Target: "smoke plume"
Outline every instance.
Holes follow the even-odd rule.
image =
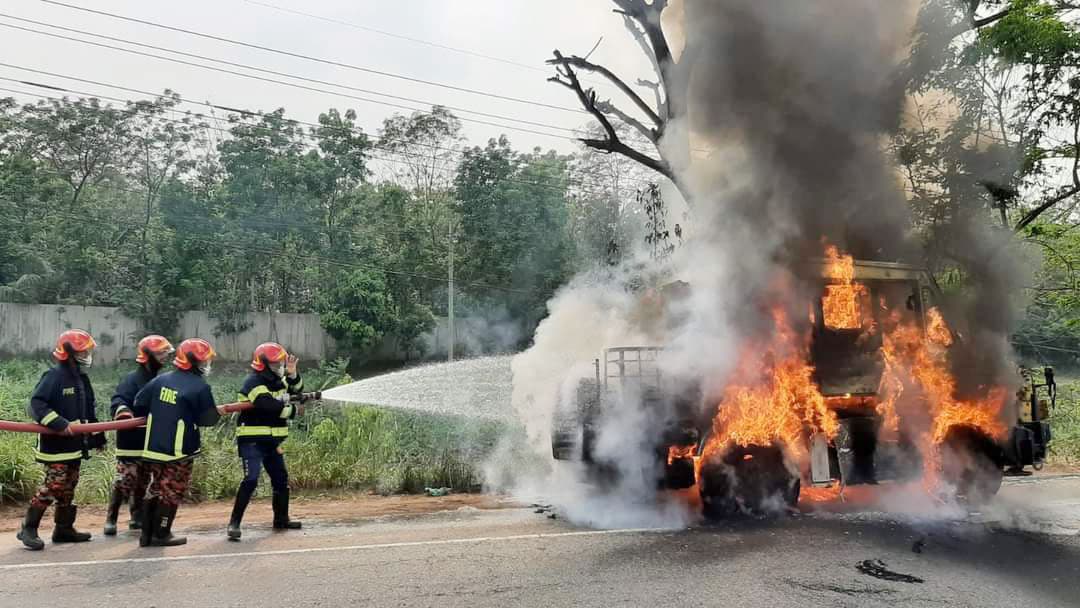
[[[769,309],[785,306],[793,323],[806,323],[805,296],[811,286],[801,284],[796,269],[805,259],[821,257],[825,240],[857,258],[920,263],[919,249],[912,239],[909,210],[893,160],[886,155],[885,140],[899,124],[905,99],[905,72],[901,66],[911,47],[914,18],[920,1],[685,0],[681,62],[689,62],[685,87],[688,115],[669,131],[691,133],[692,157],[679,177],[691,197],[693,236],[671,259],[671,275],[694,286],[681,314],[685,319],[674,335],[666,335],[663,367],[671,375],[704,379],[706,396],[718,393],[729,380],[747,338],[768,338],[776,329]],[[514,360],[514,404],[528,430],[531,446],[539,458],[550,458],[549,429],[560,404],[571,398],[577,379],[592,375],[591,362],[605,346],[655,344],[632,320],[637,295],[626,293],[626,275],[602,279],[581,277],[549,303],[550,315],[538,328],[533,347]],[[565,511],[588,523],[627,525],[627,495],[655,501],[655,490],[641,474],[656,459],[649,447],[649,419],[630,407],[602,421],[598,445],[619,463],[623,485],[610,491],[602,507],[594,489],[572,490],[583,480],[580,472],[552,472],[545,478],[519,479],[517,485],[557,498]],[[960,315],[985,314],[984,326],[967,331],[981,357],[965,359],[997,380],[1007,367],[1007,316],[1000,307],[1007,286],[998,267],[990,266],[978,306],[959,310]],[[688,520],[685,512],[663,510],[662,523],[676,526]],[[976,229],[965,224],[956,234],[976,234]]]

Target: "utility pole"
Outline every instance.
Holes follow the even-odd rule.
[[[455,334],[454,291],[454,247],[453,220],[449,219],[448,224],[449,258],[448,269],[448,362],[454,361]]]

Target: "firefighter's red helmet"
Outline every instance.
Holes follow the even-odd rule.
[[[159,335],[148,335],[140,340],[137,345],[137,350],[136,361],[141,364],[147,363],[151,356],[156,356],[160,362],[169,354],[175,351],[169,339]]]
[[[69,357],[68,350],[77,353],[82,353],[96,348],[96,343],[92,336],[86,331],[79,329],[66,330],[57,338],[55,347],[52,356],[58,361],[66,361]]]
[[[288,353],[282,345],[272,342],[268,342],[260,345],[254,350],[251,365],[252,369],[260,372],[266,369],[266,365],[278,363],[287,359]]]
[[[211,344],[206,340],[199,338],[192,338],[185,340],[180,344],[173,362],[174,366],[182,370],[191,370],[192,367],[209,361],[216,357],[216,353]]]

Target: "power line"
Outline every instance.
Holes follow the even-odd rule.
[[[580,114],[586,113],[583,109],[571,108],[474,89],[427,80],[395,73],[274,48],[150,21],[52,0],[38,0],[43,3],[139,24],[225,43],[352,70],[461,92],[529,105]]]
[[[343,26],[438,49],[445,50],[473,57],[533,71],[538,73],[551,74],[551,70],[527,63],[448,45],[367,26],[350,21],[329,17],[256,0],[238,0],[241,2],[285,13]],[[595,83],[593,79],[582,75],[581,80]],[[604,86],[615,87],[609,81],[600,81]]]
[[[560,139],[577,143],[583,137],[590,137],[589,133],[580,129],[528,120],[461,107],[437,103],[354,86],[211,57],[131,40],[0,13],[3,17],[59,30],[197,59],[311,83],[324,85],[429,106],[439,105],[450,110],[537,127],[562,131],[573,136],[561,135],[462,117],[465,121],[532,134]],[[406,110],[428,115],[432,112],[409,106],[352,95],[253,75],[116,46],[4,23],[0,23],[2,27],[154,59],[260,81],[347,98],[363,102]],[[642,138],[636,133],[631,133],[629,141],[655,147],[655,143]]]
[[[164,61],[217,72],[239,77],[346,98],[358,101],[423,113],[429,113],[419,108],[362,97],[346,93],[260,76],[153,54],[53,33],[41,31],[5,23],[0,23],[1,27],[37,34]],[[460,117],[461,120],[495,127],[576,142],[576,138],[524,128],[490,122],[474,118]],[[576,132],[569,128],[509,118],[477,111],[454,108],[458,110],[481,115],[494,116],[501,119],[536,125],[546,128],[564,130],[571,133]],[[284,75],[286,77],[313,82],[326,82],[255,67],[243,66],[249,69]],[[208,61],[213,61],[233,65],[243,65],[220,60],[198,56]],[[332,86],[354,90],[354,86],[326,83]],[[389,97],[398,97],[389,94],[373,93]],[[411,100],[417,103],[427,103],[420,100]],[[178,51],[168,51],[180,54],[189,55]],[[142,43],[128,42],[137,45]]]
[[[7,64],[0,61],[0,66],[91,84],[158,98],[161,95],[151,92],[117,85]],[[71,90],[55,86],[0,76],[2,80],[58,91],[99,97],[125,103],[134,103],[131,100]],[[206,102],[184,101],[186,103],[221,109],[225,111],[255,116],[257,113]],[[594,196],[605,196],[609,193],[581,189],[585,182],[568,178],[567,185],[578,187],[582,193]],[[464,152],[429,144],[420,143],[421,146],[457,154],[459,160],[464,156]],[[507,177],[508,182],[540,187],[545,187],[542,183],[526,181]],[[376,141],[401,141],[366,134],[361,130],[355,128],[351,130]],[[286,119],[290,122],[317,128],[328,128],[324,125],[290,119]],[[398,164],[407,164],[407,161],[384,158],[368,154],[370,158]],[[206,125],[206,128],[230,134],[231,130]],[[642,184],[652,183],[648,180],[627,178],[627,181]],[[595,179],[602,179],[602,177],[590,172],[581,173]],[[299,136],[317,141],[311,134],[301,132]],[[59,98],[42,95],[42,97],[53,99]],[[621,196],[627,192],[614,192]]]
[[[285,13],[344,26],[359,30],[435,48],[526,69],[547,74],[549,70],[525,63],[478,52],[395,33],[348,21],[302,11],[256,0],[239,0],[245,3],[270,9]]]
[[[571,133],[581,133],[575,129],[480,111],[371,90],[333,82],[206,56],[87,31],[42,22],[2,13],[1,17],[34,24],[55,29],[150,49],[211,62],[303,81],[404,101],[421,104],[429,107],[438,105],[454,111],[478,115],[484,117],[565,131]],[[86,44],[96,44],[91,42],[38,30],[0,23],[0,26]],[[170,58],[107,45],[100,45],[108,49],[131,53],[165,61],[175,61]],[[421,109],[394,105],[379,101],[358,98],[367,102],[417,111]],[[187,62],[180,62],[184,65],[206,69],[211,67]]]

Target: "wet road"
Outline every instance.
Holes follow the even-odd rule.
[[[954,520],[930,521],[868,513],[819,513],[766,522],[741,521],[674,531],[636,530],[584,530],[527,509],[463,510],[420,516],[376,519],[345,525],[311,523],[300,533],[275,534],[263,527],[248,527],[244,543],[227,543],[219,531],[193,533],[187,546],[168,549],[139,549],[132,536],[96,540],[88,545],[53,547],[37,554],[20,550],[10,536],[0,539],[0,606],[292,606],[767,606],[771,608],[818,606],[1005,606],[1076,607],[1080,598],[1080,478],[1010,481],[1000,497],[999,508]]]

